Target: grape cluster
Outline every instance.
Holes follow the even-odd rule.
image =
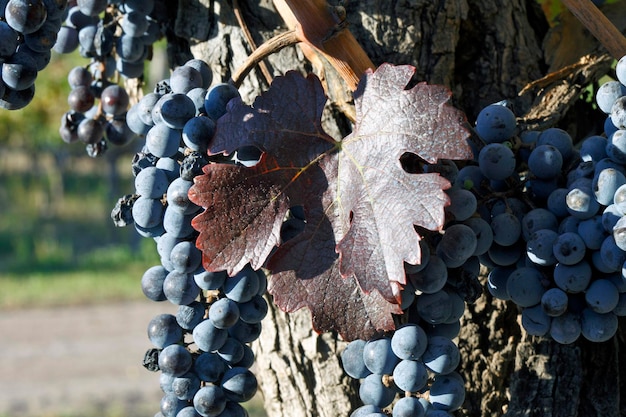
[[[447,209],[447,216],[450,220],[446,225],[444,235],[422,231],[423,239],[419,242],[423,261],[418,265],[405,264],[406,284],[402,291],[402,322],[395,331],[369,341],[359,340],[351,341],[342,354],[342,364],[345,371],[350,377],[360,380],[360,398],[364,405],[353,412],[350,417],[382,416],[384,408],[390,407],[393,417],[418,416],[451,416],[452,412],[460,408],[465,398],[464,380],[457,372],[460,360],[459,350],[454,341],[460,330],[460,319],[465,310],[465,303],[474,301],[481,293],[477,278],[480,272],[479,254],[483,253],[488,245],[476,230],[481,228],[482,219],[471,216],[476,212],[477,200],[472,192],[457,187],[447,190],[452,203]],[[453,179],[459,173],[455,164],[449,161],[443,161],[438,165],[428,167]]]
[[[441,416],[450,416],[449,412],[453,411],[461,407],[465,397],[464,381],[455,370],[459,364],[460,354],[457,347],[448,335],[427,334],[419,324],[407,323],[396,330],[392,336],[368,341],[358,340],[352,341],[342,353],[341,358],[345,372],[351,377],[361,380],[359,394],[364,405],[354,411],[350,417],[358,417],[384,415],[382,409],[392,404],[397,394],[402,394],[401,398],[393,404],[392,413],[393,417],[426,416],[437,410]],[[416,396],[428,392],[428,398]]]
[[[254,354],[249,345],[260,336],[261,322],[269,310],[265,297],[267,279],[262,270],[255,271],[249,265],[231,278],[224,272],[209,272],[202,267],[202,254],[195,244],[197,234],[190,222],[203,209],[189,200],[188,193],[194,178],[210,160],[206,153],[207,147],[215,131],[215,121],[226,112],[226,103],[239,93],[233,85],[217,83],[211,87],[214,74],[205,62],[194,59],[175,69],[168,80],[164,80],[127,111],[127,122],[133,134],[146,136],[145,146],[133,159],[134,193],[121,198],[112,213],[115,223],[120,226],[133,224],[140,235],[154,240],[161,262],[145,271],[141,281],[142,291],[152,301],[168,301],[179,306],[176,314],[159,314],[148,324],[148,336],[154,347],[146,355],[145,364],[149,369],[161,371],[160,384],[164,393],[159,416],[170,417],[214,416],[248,416],[240,403],[251,399],[257,391],[257,379],[249,368],[254,362]],[[235,157],[231,163],[239,163]]]
[[[10,0],[1,2],[0,13],[0,59],[2,66],[0,85],[0,108],[11,110],[15,110],[23,108],[31,102],[35,94],[35,81],[39,72],[46,68],[50,61],[52,48],[56,41],[58,33],[67,10],[67,0]]]
[[[153,43],[163,36],[159,4],[153,0],[130,0],[118,1],[78,0],[69,10],[52,49],[59,53],[69,53],[78,49],[81,56],[91,61],[84,67],[77,67],[71,70],[68,79],[71,89],[68,99],[70,110],[63,115],[59,131],[62,139],[68,143],[81,142],[86,145],[87,153],[93,157],[101,155],[106,151],[108,144],[125,145],[138,136],[128,126],[126,119],[130,98],[125,88],[118,85],[118,74],[124,79],[140,78],[143,74],[144,63],[150,56]]]
[[[502,103],[490,105],[481,111],[476,122],[476,131],[485,144],[478,152],[476,162],[459,169],[456,185],[471,191],[485,201],[474,216],[483,220],[491,227],[482,229],[481,237],[491,236],[492,242],[485,253],[479,256],[481,264],[489,267],[488,288],[493,297],[512,301],[521,308],[523,326],[529,335],[550,337],[559,343],[570,344],[581,336],[593,342],[602,342],[611,338],[617,330],[619,316],[626,316],[626,215],[626,96],[626,58],[621,58],[616,69],[618,80],[606,82],[597,90],[596,101],[598,108],[607,114],[604,134],[589,136],[575,149],[570,135],[561,128],[550,128],[543,131],[525,131],[516,136],[515,115]]]

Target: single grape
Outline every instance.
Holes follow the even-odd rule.
[[[576,231],[583,240],[587,248],[591,250],[596,250],[600,249],[602,243],[606,236],[606,234],[602,222],[602,215],[597,215],[592,218],[580,221]]]
[[[368,417],[373,414],[375,415],[377,413],[381,412],[381,408],[370,404],[368,405],[364,405],[354,410],[350,415],[350,417]]]
[[[462,223],[467,225],[473,230],[476,237],[477,242],[475,252],[471,255],[476,256],[481,255],[487,252],[491,246],[493,242],[493,232],[489,223],[480,217],[471,217]]]
[[[209,309],[209,317],[215,327],[222,329],[226,329],[236,324],[239,319],[240,315],[239,307],[238,303],[228,298],[223,298],[214,302]]]
[[[112,84],[104,88],[100,97],[103,111],[110,115],[117,116],[126,112],[128,108],[130,98],[129,98],[128,94],[124,88],[116,84]]]
[[[176,271],[172,271],[168,273],[163,284],[163,290],[165,295],[170,302],[177,305],[187,305],[196,299],[199,293],[199,288],[195,283],[193,275],[189,273],[184,273]]]
[[[624,96],[617,98],[613,104],[610,115],[612,123],[620,130],[626,129],[626,94]]]
[[[163,292],[163,283],[168,272],[162,265],[157,265],[152,267],[151,267],[145,271],[142,277],[141,282],[142,291],[146,297],[153,301],[162,301],[166,300],[165,294]]]
[[[541,229],[534,232],[527,241],[526,246],[526,255],[532,263],[542,266],[547,266],[556,264],[558,261],[554,253],[554,246],[559,238],[559,234],[553,230],[545,229]]]
[[[589,307],[594,311],[601,314],[610,312],[617,306],[619,299],[619,293],[615,285],[610,281],[606,279],[595,279],[589,286],[585,294],[585,299]]]
[[[378,374],[371,374],[362,380],[359,391],[359,395],[363,404],[368,405],[372,405],[383,408],[391,404],[395,396],[395,390],[392,388],[385,385],[382,380],[382,376]]]
[[[513,244],[521,237],[522,231],[521,223],[517,217],[511,213],[505,212],[492,217],[490,225],[493,232],[493,241],[502,246],[509,246]]]
[[[391,338],[386,337],[368,341],[363,348],[363,360],[366,366],[372,373],[380,375],[392,374],[395,365],[399,362],[399,358],[394,353],[391,346]]]
[[[438,336],[433,336],[428,338],[428,344],[426,350],[422,356],[423,363],[428,369],[437,374],[447,374],[455,370],[460,362],[460,354],[458,348],[454,342],[446,337]]]
[[[596,103],[601,111],[607,114],[610,114],[613,105],[615,101],[620,97],[626,94],[626,88],[618,81],[607,81],[601,85],[598,89],[596,93]]]
[[[223,360],[215,353],[208,352],[204,352],[195,358],[193,367],[193,371],[203,382],[215,383],[221,380],[227,368],[227,366]]]
[[[425,386],[428,380],[428,371],[422,362],[418,361],[405,359],[399,362],[395,367],[393,371],[393,379],[397,387],[406,392],[417,392]]]
[[[209,384],[201,388],[195,395],[193,399],[193,405],[197,412],[204,417],[214,417],[220,415],[226,407],[227,398],[222,388],[221,387]]]
[[[134,181],[136,193],[141,196],[154,199],[160,199],[167,191],[169,184],[168,178],[163,171],[153,166],[142,169],[136,176]]]
[[[545,291],[542,281],[542,275],[537,269],[530,267],[524,267],[514,270],[509,276],[507,282],[507,291],[511,299],[516,304],[522,307],[530,307],[539,303]]]
[[[195,117],[188,120],[185,124],[182,131],[182,138],[186,146],[192,150],[205,153],[209,142],[214,135],[216,127],[215,123],[211,118],[203,116]]]
[[[566,197],[566,201],[569,213],[573,216],[583,219],[587,219],[593,217],[599,210],[600,206],[595,197],[591,185],[587,186],[583,186],[571,188]]]
[[[183,65],[193,68],[199,72],[202,78],[202,82],[201,87],[205,89],[209,88],[212,82],[213,78],[213,72],[209,65],[204,61],[200,59],[191,59]]]
[[[4,10],[4,17],[8,25],[16,31],[23,34],[27,34],[35,32],[45,23],[47,16],[47,11],[44,2],[41,0],[34,0],[30,1],[24,0],[10,0],[6,3],[6,7]]]
[[[250,301],[239,304],[240,314],[240,319],[244,322],[252,324],[259,323],[264,319],[268,312],[269,307],[267,302],[262,296],[257,294]]]
[[[536,231],[542,229],[548,229],[554,231],[558,230],[558,221],[555,215],[546,209],[544,208],[535,208],[524,214],[522,220],[522,232],[524,240],[528,241],[531,235]]]
[[[230,100],[240,96],[240,95],[237,89],[234,85],[226,83],[221,83],[215,85],[209,89],[205,98],[205,110],[207,115],[215,121],[217,121],[220,117],[226,113],[226,106]]]
[[[191,273],[198,269],[201,263],[202,255],[201,251],[196,246],[194,242],[190,241],[183,241],[176,244],[172,249],[170,256],[170,261],[175,271],[183,273]]]
[[[558,316],[562,314],[567,310],[568,302],[568,295],[562,290],[558,288],[551,288],[544,293],[541,299],[541,304],[544,311],[548,316],[553,317]]]
[[[443,290],[436,291],[438,292],[427,294],[425,293],[418,296],[416,302],[416,309],[419,316],[428,323],[435,324],[447,322],[452,313],[452,305],[450,297],[447,292]]]
[[[240,367],[234,367],[227,370],[223,376],[221,386],[227,398],[232,401],[239,402],[245,402],[250,400],[256,394],[258,386],[257,380],[253,373],[246,368]]]
[[[429,399],[435,409],[449,411],[455,411],[461,407],[465,399],[465,393],[464,382],[461,376],[456,371],[448,374],[435,376],[433,384],[431,385]]]
[[[626,164],[626,130],[620,128],[609,136],[607,145],[606,150],[607,155],[610,160],[618,164],[622,165]],[[623,169],[621,166],[617,169]]]
[[[207,352],[214,352],[223,346],[228,336],[228,332],[224,329],[217,328],[209,317],[208,318],[199,323],[193,330],[193,340],[200,350]]]
[[[161,415],[164,417],[176,417],[181,410],[187,406],[186,401],[179,399],[172,391],[165,394],[162,398],[160,404]]]
[[[193,330],[194,327],[202,321],[206,312],[206,309],[203,303],[196,301],[194,301],[188,305],[179,305],[176,315],[176,320],[180,327],[186,330]]]
[[[435,255],[431,255],[425,268],[415,273],[406,275],[409,281],[410,281],[414,288],[421,292],[431,294],[439,291],[443,288],[447,281],[448,275],[448,270],[446,265],[442,259]]]
[[[581,144],[580,151],[581,159],[584,161],[592,161],[596,162],[601,160],[607,157],[606,148],[608,141],[606,137],[597,135],[592,135],[583,140]]]
[[[615,335],[618,327],[618,318],[613,312],[601,313],[597,312],[591,309],[583,309],[581,316],[581,330],[583,337],[593,342],[599,343],[607,341]]]
[[[551,145],[543,144],[535,147],[530,153],[528,163],[529,168],[533,175],[539,178],[546,179],[550,179],[559,175],[562,169],[563,163],[563,157],[557,148]]]
[[[243,303],[249,301],[258,293],[259,287],[259,278],[257,272],[252,269],[252,268],[248,265],[232,277],[227,278],[224,284],[224,294],[230,299],[238,303]]]
[[[232,326],[228,328],[228,332],[229,336],[234,338],[238,340],[243,343],[250,343],[258,339],[261,333],[262,327],[261,323],[247,323],[241,320],[240,320]]]
[[[172,129],[182,130],[188,121],[194,117],[196,112],[194,103],[187,95],[183,94],[174,93],[163,96],[160,100],[160,113],[162,122],[167,126]]]
[[[504,300],[509,300],[510,297],[506,289],[509,276],[513,272],[514,268],[508,267],[498,267],[492,268],[488,275],[488,282],[487,287],[492,296],[499,299]]]
[[[523,328],[529,335],[538,336],[545,336],[550,331],[551,325],[551,317],[546,314],[541,304],[522,309],[521,319]]]
[[[365,340],[356,339],[348,344],[348,345],[341,354],[342,366],[346,374],[355,379],[361,379],[367,377],[371,372],[365,364],[364,360],[363,351],[366,344]]]
[[[178,377],[183,375],[191,369],[193,363],[191,354],[186,348],[178,344],[172,344],[165,347],[159,354],[159,360],[158,358],[159,367],[163,373],[169,374]]]
[[[615,224],[613,228],[613,238],[617,247],[623,251],[626,251],[626,216],[622,216]]]
[[[183,375],[179,377],[174,378],[172,382],[172,391],[176,396],[178,398],[182,400],[191,400],[195,394],[200,388],[200,379],[192,372],[188,372]]]
[[[201,289],[206,290],[218,290],[223,284],[228,277],[226,271],[212,272],[208,272],[202,268],[195,272],[194,277],[195,282]]]
[[[508,139],[514,134],[516,127],[516,118],[512,111],[503,105],[497,104],[490,104],[482,109],[479,113],[476,122],[476,130],[479,136],[487,143],[502,142]]]
[[[149,322],[147,330],[148,336],[149,339],[154,346],[161,349],[172,344],[177,343],[182,340],[182,328],[177,324],[176,317],[170,314],[161,314],[156,316]]]
[[[185,94],[195,88],[203,87],[203,78],[198,70],[190,65],[184,65],[176,68],[174,70],[170,76],[170,84],[173,93]]]
[[[436,253],[446,264],[449,267],[457,267],[463,264],[469,257],[473,255],[477,245],[477,240],[473,230],[469,226],[459,223],[448,227],[437,246]]]
[[[515,156],[509,147],[500,143],[489,143],[481,149],[478,158],[479,167],[486,178],[493,180],[504,180],[514,173],[516,165],[515,160]]]
[[[570,344],[577,340],[581,333],[581,321],[579,315],[572,312],[568,311],[560,316],[553,318],[550,327],[550,336],[559,343],[564,344]]]
[[[602,244],[599,252],[593,254],[599,253],[600,259],[605,268],[602,269],[602,272],[616,272],[621,269],[622,265],[626,260],[626,253],[621,248],[617,246],[614,236],[611,234],[606,237]]]
[[[391,349],[398,358],[403,359],[417,360],[422,356],[426,349],[428,341],[426,334],[423,329],[418,324],[408,323],[396,329],[391,339]]]
[[[592,269],[590,264],[585,259],[575,265],[567,265],[558,263],[553,270],[555,284],[561,289],[569,293],[581,293],[587,288],[592,276]]]
[[[195,217],[195,213],[187,214],[174,207],[168,206],[165,210],[163,217],[163,225],[165,230],[169,233],[179,238],[188,238],[192,236],[194,232],[191,222],[192,218]]]
[[[586,246],[584,240],[578,233],[571,232],[567,232],[558,236],[553,245],[553,253],[558,262],[563,264],[572,265],[582,261],[585,256],[586,250]]]
[[[158,200],[145,197],[140,197],[133,203],[132,213],[134,222],[141,227],[146,228],[151,228],[156,226],[161,222],[164,212],[162,203]]]

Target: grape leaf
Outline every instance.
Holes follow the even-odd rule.
[[[321,128],[321,115],[326,100],[319,80],[313,75],[305,77],[293,71],[276,78],[269,89],[250,106],[237,99],[230,101],[227,114],[218,121],[217,132],[208,152],[229,154],[243,146],[256,146],[264,152],[260,162],[252,168],[209,163],[190,191],[190,200],[207,209],[191,223],[200,233],[197,243],[203,254],[203,265],[209,270],[226,269],[232,275],[249,262],[256,268],[265,264],[272,272],[268,287],[277,305],[287,312],[306,307],[311,309],[314,327],[319,331],[336,330],[346,339],[369,338],[377,332],[394,329],[392,314],[400,314],[400,289],[405,282],[404,263],[420,263],[419,240],[415,225],[434,230],[442,229],[447,198],[444,191],[451,184],[437,174],[412,174],[403,169],[400,158],[406,153],[414,153],[431,164],[441,158],[466,159],[471,157],[465,115],[447,103],[451,94],[445,87],[421,83],[407,89],[415,68],[383,64],[379,69],[364,75],[355,94],[357,120],[353,133],[340,141],[334,140]],[[306,224],[302,232],[286,242],[280,242],[280,228],[290,206],[304,207]]]

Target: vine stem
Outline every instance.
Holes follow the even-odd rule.
[[[232,0],[233,8],[235,16],[252,51],[253,52],[258,48],[250,32],[246,23],[241,9],[238,0]],[[258,62],[259,68],[265,79],[268,84],[271,84],[273,78],[266,64],[262,60]]]
[[[252,69],[266,57],[288,46],[301,42],[301,39],[295,30],[289,30],[271,38],[262,44],[250,54],[242,66],[240,66],[232,76],[231,81],[238,89],[240,87],[244,79]]]
[[[326,0],[274,0],[274,4],[285,20],[282,10],[289,9],[295,19],[295,28],[304,44],[311,46],[325,57],[345,81],[352,91],[356,90],[359,80],[367,69],[376,69],[374,65],[349,29],[344,16],[338,13],[336,9],[329,6]]]
[[[615,59],[619,59],[626,55],[626,38],[600,10],[589,0],[562,0],[563,3],[572,13],[593,35],[608,51]]]

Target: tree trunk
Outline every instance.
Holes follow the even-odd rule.
[[[484,105],[506,99],[510,99],[522,126],[543,128],[553,125],[565,127],[578,141],[598,126],[598,117],[591,115],[591,106],[578,103],[582,88],[609,71],[610,62],[589,35],[579,37],[579,42],[563,42],[565,33],[550,29],[536,1],[526,0],[422,0],[388,1],[362,0],[342,2],[352,31],[374,63],[413,64],[417,69],[417,79],[447,85],[453,92],[455,105],[464,110],[471,122]],[[619,356],[624,343],[624,330],[609,342],[594,344],[580,340],[569,346],[525,335],[520,326],[518,312],[514,305],[493,299],[485,292],[475,303],[467,307],[458,341],[462,354],[462,372],[468,383],[465,405],[456,415],[471,416],[617,416],[626,411],[620,401],[624,388],[620,378],[624,365]],[[358,404],[358,384],[343,374],[338,356],[345,344],[334,334],[319,335],[312,331],[309,311],[301,311],[288,315],[274,309],[264,322],[261,339],[256,343],[258,377],[269,416],[347,416]],[[208,62],[224,82],[237,69],[252,51],[233,10],[234,1],[179,0],[176,34],[191,40],[192,54]],[[291,69],[318,72],[329,87],[330,102],[324,127],[335,137],[346,134],[350,126],[342,110],[346,92],[327,65],[311,64],[297,46],[286,48],[265,60],[274,76]],[[286,28],[270,0],[240,0],[238,10],[257,45]],[[244,100],[249,101],[268,86],[268,81],[256,69],[246,79],[241,89]],[[549,78],[518,95],[526,85],[545,76],[548,72],[575,63],[579,64],[560,76]],[[567,29],[580,35],[585,32],[574,23]],[[621,13],[612,14],[617,17],[626,15],[621,1]],[[580,61],[581,56],[590,53],[589,61]]]

